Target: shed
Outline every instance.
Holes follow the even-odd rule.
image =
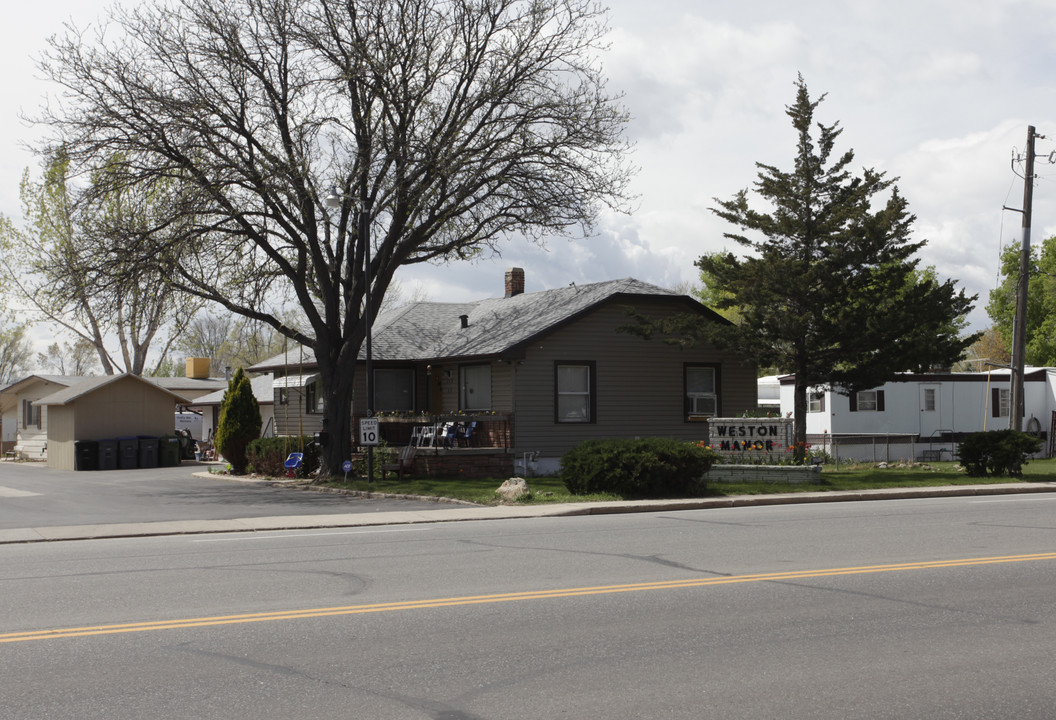
[[[145,435],[157,436],[170,435],[174,432],[174,411],[176,404],[188,404],[188,399],[139,376],[125,374],[90,378],[40,399],[36,404],[47,407],[49,415],[47,430],[48,451],[47,458],[48,466],[59,470],[73,470],[75,466],[75,441],[96,440],[126,436]]]

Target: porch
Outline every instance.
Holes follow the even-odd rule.
[[[407,415],[383,414],[378,416],[381,439],[390,448],[414,446],[412,474],[430,477],[483,477],[508,478],[514,474],[514,457],[512,449],[513,414],[485,414],[445,413],[436,415],[422,414]],[[360,416],[355,416],[354,421],[357,441]],[[357,452],[365,451],[364,447],[356,447]]]
[[[513,413],[468,414],[464,413],[443,413],[439,414],[378,414],[381,438],[387,446],[396,447],[414,444],[422,451],[463,449],[470,450],[509,450],[512,444]],[[354,439],[358,441],[359,433],[359,421],[363,416],[356,415],[354,419],[355,432]]]

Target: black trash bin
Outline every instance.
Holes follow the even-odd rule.
[[[138,438],[138,455],[139,467],[144,468],[154,468],[158,467],[158,438],[154,436],[139,435]]]
[[[173,467],[180,464],[180,442],[178,437],[165,435],[158,438],[158,465],[161,467]]]
[[[75,458],[75,471],[98,470],[98,441],[79,440],[74,442]]]
[[[118,445],[118,467],[121,469],[134,469],[138,467],[139,457],[139,441],[137,437],[133,436],[126,436],[117,439]]]
[[[118,440],[113,439],[98,440],[98,470],[114,470],[118,468]]]

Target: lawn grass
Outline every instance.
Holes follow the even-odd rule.
[[[994,484],[1023,481],[1056,482],[1056,459],[1031,461],[1023,467],[1023,478],[985,478],[969,477],[955,462],[936,462],[925,465],[895,466],[881,469],[872,464],[842,465],[838,471],[832,466],[823,467],[820,482],[807,484],[740,483],[711,483],[703,490],[702,497],[715,497],[800,492],[837,491],[855,491],[884,488],[945,486],[969,484]],[[391,477],[368,484],[364,479],[347,482],[331,482],[326,486],[356,491],[425,497],[447,498],[484,505],[493,505],[500,502],[494,492],[504,481],[496,478],[474,479],[461,477],[445,478],[407,478],[400,480]],[[525,503],[558,503],[611,501],[624,499],[617,495],[603,494],[584,496],[571,494],[558,477],[528,477],[530,495],[518,502]]]
[[[969,477],[956,462],[937,462],[880,468],[873,464],[842,465],[838,471],[832,466],[823,467],[820,483],[780,485],[769,483],[715,483],[708,485],[706,492],[710,496],[725,496],[750,494],[768,494],[779,492],[855,491],[886,488],[944,486],[978,484],[996,484],[1025,481],[1031,482],[1056,481],[1056,459],[1032,460],[1023,467],[1023,478],[995,477]]]
[[[441,497],[485,505],[498,504],[499,499],[495,492],[505,479],[486,478],[480,479],[455,477],[451,478],[406,478],[401,481],[395,478],[380,480],[368,484],[365,479],[348,482],[328,482],[326,486],[356,491],[427,497]],[[530,495],[518,502],[527,503],[547,503],[592,502],[623,499],[618,496],[605,494],[591,495],[572,495],[558,477],[534,477],[528,479]]]

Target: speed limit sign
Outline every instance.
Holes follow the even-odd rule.
[[[361,418],[359,423],[360,433],[360,437],[359,444],[366,446],[375,446],[379,445],[379,420],[376,418]]]

